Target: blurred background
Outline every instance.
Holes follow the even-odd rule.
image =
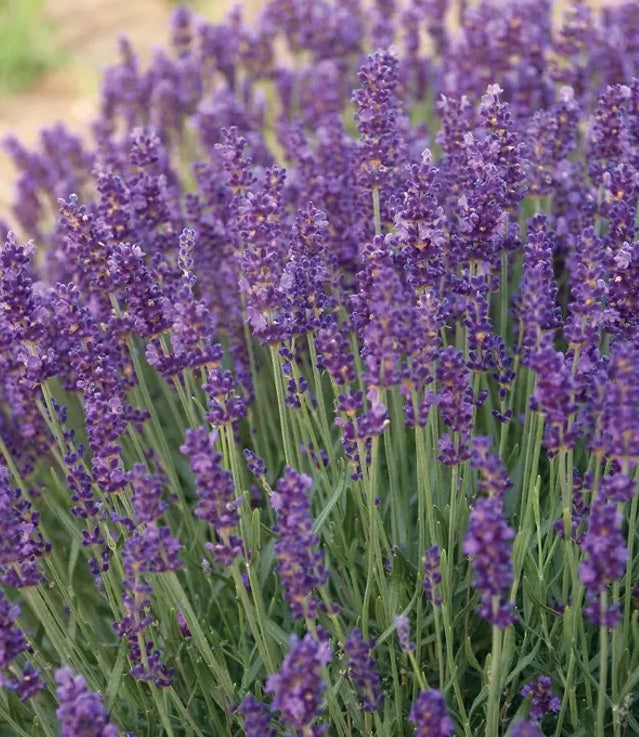
[[[168,37],[168,22],[172,11],[177,3],[170,0],[0,0],[0,141],[7,133],[14,132],[27,144],[35,143],[40,128],[64,120],[75,132],[86,133],[89,121],[95,117],[101,72],[104,67],[116,61],[118,35],[125,33],[142,59],[148,58],[154,45],[164,45]],[[185,3],[210,20],[220,22],[234,5],[241,4],[245,9],[244,17],[251,22],[266,0],[192,0]],[[12,173],[8,159],[0,151],[0,212],[5,211],[11,199]],[[570,0],[557,0],[557,11],[567,4]],[[599,0],[589,0],[589,4],[596,5]]]
[[[142,59],[148,58],[154,46],[167,43],[169,18],[177,2],[169,0],[0,0],[0,140],[8,133],[15,133],[27,144],[35,143],[40,128],[64,120],[74,131],[86,133],[89,121],[96,115],[99,82],[102,69],[117,60],[117,39],[122,32],[128,36]],[[236,0],[194,0],[185,3],[210,20],[222,20]],[[6,211],[11,198],[12,170],[7,157],[0,151],[0,212]],[[249,0],[241,5],[254,9],[260,6],[260,0]]]

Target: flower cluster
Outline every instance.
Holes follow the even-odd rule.
[[[362,704],[362,711],[367,712],[374,712],[380,707],[384,699],[380,685],[380,677],[377,671],[375,661],[371,654],[375,643],[373,638],[368,643],[363,639],[361,631],[356,627],[345,641],[344,647],[348,655],[349,675],[355,687]]]
[[[312,479],[305,474],[300,474],[288,466],[270,498],[270,504],[277,513],[276,531],[280,537],[275,546],[275,550],[278,562],[276,567],[284,589],[284,595],[290,606],[295,619],[316,617],[317,601],[313,593],[314,588],[325,583],[328,578],[328,572],[324,565],[324,553],[320,550],[314,550],[320,539],[313,531],[313,522],[310,512],[311,504],[307,493],[313,484]]]
[[[541,676],[533,682],[527,684],[520,690],[520,695],[525,698],[530,696],[530,716],[536,720],[541,720],[544,716],[550,712],[557,712],[560,708],[560,700],[552,693],[552,680],[547,676]]]
[[[452,737],[454,730],[454,723],[447,711],[442,693],[434,689],[421,691],[412,706],[409,717],[415,725],[415,737]]]
[[[310,726],[322,714],[322,695],[326,688],[322,672],[323,667],[330,663],[332,655],[329,643],[323,639],[316,639],[308,633],[300,640],[292,636],[290,643],[291,648],[278,673],[269,676],[266,683],[266,691],[273,694],[273,709],[280,711],[282,722],[288,727],[295,729],[298,734],[311,734],[315,737],[319,737],[324,732],[323,725]]]
[[[510,553],[510,545],[515,533],[507,524],[504,518],[503,502],[497,497],[479,498],[471,512],[463,547],[464,554],[472,556],[475,575],[475,584],[481,595],[480,615],[500,628],[506,628],[513,620],[513,603],[504,601],[503,592],[509,588],[513,581],[513,574]]]
[[[27,662],[22,669],[22,673],[16,669],[13,661],[23,653],[29,653],[31,649],[22,630],[17,623],[20,612],[20,608],[8,600],[0,590],[0,685],[17,693],[22,701],[25,701],[45,688],[46,684],[40,678],[41,672]]]
[[[38,528],[39,514],[32,509],[32,504],[24,498],[19,490],[11,487],[8,469],[0,465],[0,583],[17,588],[36,585],[44,578],[38,564],[38,559],[49,553],[51,549],[51,542],[45,542]]]
[[[561,3],[548,0],[266,0],[253,27],[237,8],[220,24],[176,8],[167,49],[157,48],[147,64],[123,38],[119,59],[104,75],[98,116],[86,141],[59,126],[43,131],[33,151],[11,136],[3,145],[18,171],[14,206],[0,224],[0,733],[56,733],[53,687],[33,699],[55,672],[62,734],[116,736],[111,720],[140,734],[217,732],[259,736],[390,733],[450,736],[454,732],[535,736],[557,710],[557,737],[576,733],[595,714],[594,737],[633,730],[629,699],[636,669],[624,649],[636,626],[639,415],[639,7],[635,0]],[[542,667],[573,680],[561,706]]]
[[[218,562],[228,565],[241,551],[241,541],[233,533],[239,522],[238,506],[241,500],[235,499],[235,489],[231,473],[221,467],[222,455],[216,449],[217,433],[208,433],[205,427],[196,429],[192,428],[187,431],[185,442],[181,447],[181,451],[190,458],[190,465],[198,486],[197,491],[199,502],[193,513],[208,522],[219,538],[218,542],[207,543],[207,547],[213,554]]]
[[[56,714],[60,722],[61,736],[66,737],[118,737],[120,733],[115,725],[110,723],[100,695],[89,691],[85,679],[80,675],[76,675],[71,668],[65,667],[56,671],[55,678],[57,684],[56,695],[59,704]]]

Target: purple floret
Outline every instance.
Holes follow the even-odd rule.
[[[454,723],[447,711],[444,698],[440,691],[433,689],[420,692],[410,711],[409,720],[415,724],[414,737],[452,737],[454,730]]]
[[[560,700],[552,693],[552,680],[547,676],[541,676],[534,681],[524,686],[520,691],[520,695],[525,698],[530,696],[530,716],[536,720],[541,720],[544,716],[550,712],[558,712],[561,705]]]
[[[493,624],[503,629],[513,622],[512,603],[504,601],[504,591],[511,587],[513,580],[513,572],[511,558],[511,542],[516,533],[507,525],[504,517],[503,502],[499,496],[479,499],[471,512],[467,530],[463,545],[463,550],[465,554],[473,557],[473,567],[475,575],[475,585],[480,592],[482,601],[479,611],[480,615]]]
[[[381,692],[380,678],[375,661],[371,653],[375,643],[373,637],[367,642],[363,640],[361,630],[355,628],[345,641],[345,649],[348,655],[349,675],[358,694],[364,712],[374,712],[382,705],[384,696]]]
[[[59,704],[56,714],[60,722],[60,732],[63,737],[119,737],[118,728],[109,722],[108,715],[103,705],[100,694],[88,691],[85,679],[79,675],[75,675],[73,670],[69,666],[56,670],[55,677],[57,683],[56,694]]]
[[[322,673],[322,668],[331,662],[331,650],[329,642],[325,639],[317,640],[308,632],[301,641],[293,635],[290,640],[291,650],[284,660],[278,674],[270,675],[267,680],[265,690],[273,695],[273,709],[281,712],[281,720],[286,726],[297,730],[301,733],[310,728],[314,720],[322,715],[322,694],[327,689]]]
[[[317,601],[313,593],[315,587],[325,584],[328,579],[328,572],[324,565],[324,552],[315,549],[319,542],[319,537],[313,532],[313,521],[311,515],[311,503],[307,492],[313,485],[311,478],[305,474],[300,474],[291,467],[285,467],[284,475],[278,482],[275,490],[271,495],[270,502],[277,515],[276,531],[280,537],[275,544],[275,551],[277,559],[276,569],[282,582],[284,598],[287,600],[296,619],[316,617]]]

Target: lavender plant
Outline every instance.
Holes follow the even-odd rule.
[[[583,0],[567,2],[558,20],[551,0],[483,0],[471,5],[442,1],[268,0],[254,26],[237,9],[218,26],[181,7],[174,13],[169,44],[144,67],[126,39],[120,42],[120,61],[106,71],[92,141],[86,144],[61,124],[42,133],[39,149],[30,151],[14,137],[3,143],[18,169],[14,208],[0,224],[0,736],[218,737],[333,736],[629,737],[639,733],[638,684],[639,252],[639,14],[633,1],[593,9]]]

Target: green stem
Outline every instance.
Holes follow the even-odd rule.
[[[608,664],[608,634],[606,625],[602,624],[599,628],[599,680],[597,697],[596,718],[596,729],[595,733],[596,737],[606,737],[604,728],[605,724],[606,699]],[[604,617],[607,610],[607,592],[603,591],[600,595],[600,617]]]
[[[503,633],[498,626],[492,625],[492,644],[489,677],[486,731],[485,733],[486,737],[498,737],[499,721],[500,679],[500,670],[501,650]],[[493,597],[493,601],[492,605],[494,611],[499,605],[498,597]]]

